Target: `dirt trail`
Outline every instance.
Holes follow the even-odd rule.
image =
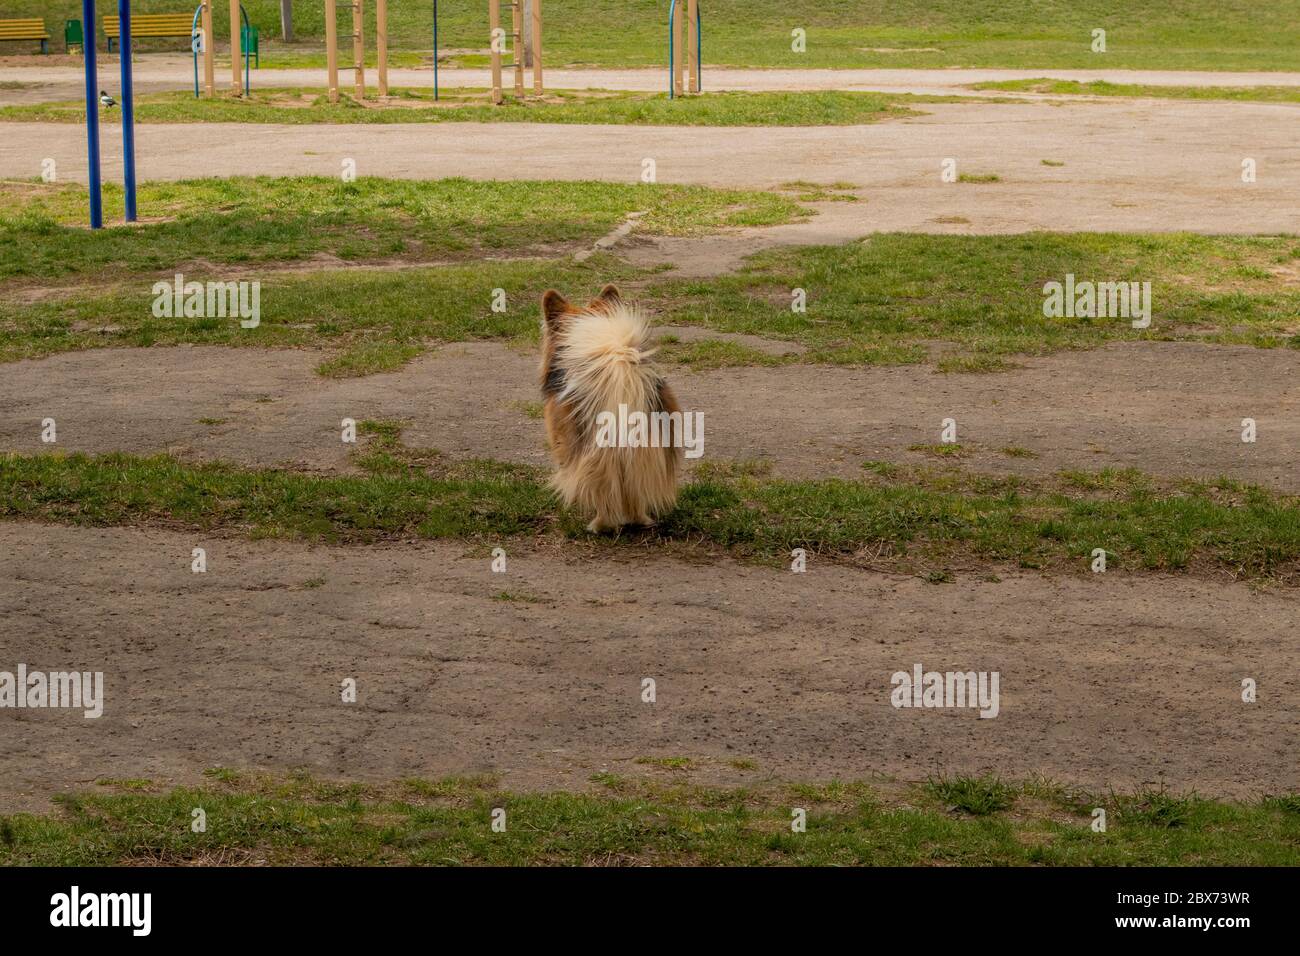
[[[969,85],[984,82],[1040,78],[1165,86],[1216,86],[1239,87],[1300,85],[1300,73],[1112,70],[986,69],[744,69],[709,66],[706,62],[703,75],[706,90],[783,91],[816,90],[870,90],[927,94],[964,95]],[[0,81],[43,84],[40,89],[0,91],[0,103],[63,100],[84,95],[84,76],[78,62],[42,63],[31,57],[8,65],[0,60]],[[619,69],[546,69],[545,82],[549,90],[590,89],[665,91],[668,71],[664,68]],[[139,92],[193,89],[193,66],[189,55],[160,54],[136,57],[133,78]],[[253,88],[286,87],[325,88],[325,69],[267,69],[252,72]],[[488,88],[491,84],[490,69],[442,69],[438,79],[443,88]],[[433,88],[433,69],[393,68],[388,73],[392,88]],[[100,58],[100,86],[115,91],[121,85],[117,57]],[[224,91],[229,85],[229,60],[217,72],[217,86]],[[367,78],[374,84],[373,70]]]
[[[638,755],[702,757],[699,779],[733,782],[758,776],[845,778],[884,773],[915,780],[939,772],[1041,774],[1092,787],[1165,783],[1211,795],[1248,796],[1300,787],[1296,698],[1300,690],[1300,596],[1183,578],[1098,576],[1045,579],[1009,571],[998,581],[962,577],[948,586],[815,564],[804,575],[721,562],[704,569],[671,559],[638,554],[636,562],[529,553],[511,554],[506,574],[490,573],[488,559],[451,543],[344,549],[199,538],[185,533],[0,523],[0,668],[104,671],[107,706],[98,721],[64,710],[0,710],[0,811],[43,808],[53,793],[90,787],[101,776],[188,783],[212,765],[285,771],[301,766],[328,778],[377,779],[493,771],[514,787],[584,787],[595,771],[636,774]],[[926,669],[999,671],[1001,712],[993,720],[965,711],[894,709],[889,702],[891,674],[920,662]],[[207,547],[208,573],[190,573],[190,549]],[[340,703],[340,681],[357,679],[359,703]],[[657,704],[640,702],[641,678],[656,680]],[[1259,702],[1240,702],[1244,677],[1258,681]],[[748,774],[728,766],[732,758],[757,762]]]
[[[1286,492],[1300,492],[1300,352],[1178,343],[1141,343],[1027,359],[1024,370],[988,375],[937,374],[931,367],[863,368],[820,367],[736,368],[696,373],[676,368],[670,376],[685,406],[705,414],[705,460],[759,458],[772,460],[775,474],[794,477],[861,476],[863,460],[927,461],[908,446],[937,443],[943,418],[957,419],[959,440],[972,450],[967,467],[988,472],[1040,474],[1067,468],[1136,467],[1159,475],[1212,478],[1224,474]],[[194,460],[221,458],[258,466],[288,465],[316,470],[348,470],[348,450],[338,435],[342,417],[407,419],[406,442],[458,457],[481,456],[539,464],[545,461],[540,423],[528,418],[519,404],[536,400],[535,355],[492,343],[446,345],[396,372],[349,380],[323,380],[312,371],[327,353],[191,347],[86,351],[7,365],[0,383],[0,450],[41,451],[40,422],[55,417],[60,451],[170,452]],[[1255,445],[1240,442],[1243,417],[1256,418],[1259,437]],[[1029,448],[1038,458],[1007,457],[1002,447]]]
[[[420,178],[463,176],[485,179],[552,178],[638,182],[644,158],[655,158],[658,181],[767,189],[792,180],[855,183],[867,201],[846,205],[803,226],[782,227],[771,241],[842,241],[880,230],[984,233],[1053,230],[1288,232],[1300,221],[1300,156],[1294,148],[1299,108],[1290,105],[1145,101],[1054,106],[1040,103],[926,105],[924,116],[857,127],[775,128],[715,128],[485,124],[314,126],[235,124],[137,126],[138,175],[147,180],[217,175],[338,175],[343,157],[354,159],[360,175]],[[5,123],[0,141],[0,177],[38,176],[43,158],[54,158],[62,179],[85,180],[84,130],[72,124]],[[943,183],[939,169],[944,158],[955,158],[959,172],[998,174],[1001,183]],[[120,149],[104,147],[104,176],[120,177]],[[1241,183],[1242,157],[1255,158],[1260,175],[1254,184]],[[1063,167],[1044,167],[1042,159],[1066,163]],[[117,130],[109,125],[103,134],[110,143]],[[743,238],[753,249],[755,233]]]

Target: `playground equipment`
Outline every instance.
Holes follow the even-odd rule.
[[[512,13],[512,66],[514,74],[514,92],[517,97],[524,97],[524,73],[527,56],[525,51],[524,30],[530,26],[534,95],[543,94],[542,51],[542,19],[541,0],[531,0],[531,24],[525,24],[525,0],[507,0]],[[502,89],[502,55],[504,51],[506,35],[500,24],[501,0],[489,0],[490,45],[493,88],[493,104],[501,104],[504,100]]]
[[[669,87],[670,99],[688,93],[699,93],[701,88],[702,16],[698,0],[683,0],[685,15],[681,17],[676,16],[678,0],[671,0],[669,12]],[[686,76],[689,64],[689,81]],[[676,55],[680,49],[681,57]]]
[[[214,76],[211,11],[205,0],[196,7],[190,26],[191,47],[194,64],[194,83],[195,97],[199,98],[198,55],[203,51],[204,57],[206,91],[209,97],[214,95]],[[257,39],[257,30],[251,26],[247,13],[241,3],[239,7],[241,20],[240,47],[244,62],[243,89],[240,95],[246,95],[252,90],[249,68],[251,58],[256,55]],[[232,88],[238,90],[240,85],[236,82]],[[232,59],[234,49],[232,29]],[[236,68],[235,73],[237,79],[239,74]]]
[[[337,0],[325,0],[326,49],[327,59],[329,102],[338,103],[338,57]],[[352,0],[351,5],[353,16],[353,66],[356,98],[361,101],[365,96],[364,35],[364,0]],[[387,0],[376,0],[376,35],[378,90],[380,97],[386,97],[388,93],[387,4]]]
[[[118,0],[119,21],[121,26],[120,58],[121,80],[120,102],[123,131],[125,218],[129,223],[137,219],[134,132],[133,85],[131,58],[131,21],[130,0]],[[84,43],[90,221],[92,229],[102,228],[102,191],[100,161],[99,100],[97,85],[96,45],[93,41]],[[93,25],[95,21],[96,0],[82,0],[83,23]]]

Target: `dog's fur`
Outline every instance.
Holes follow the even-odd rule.
[[[599,447],[595,437],[597,417],[604,410],[616,414],[621,403],[631,412],[681,412],[674,395],[649,358],[647,323],[640,313],[623,302],[616,287],[608,285],[584,308],[575,307],[553,289],[542,297],[542,340],[541,381],[544,417],[549,445],[558,469],[551,482],[566,504],[594,516],[587,528],[596,533],[632,524],[647,526],[675,505],[681,447]]]

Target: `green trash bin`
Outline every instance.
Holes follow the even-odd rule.
[[[84,55],[84,38],[81,21],[76,19],[70,19],[65,21],[65,29],[64,33],[65,45],[65,53],[71,53],[74,46]]]
[[[260,68],[259,29],[255,26],[249,27],[241,27],[241,52],[248,54],[254,68]]]

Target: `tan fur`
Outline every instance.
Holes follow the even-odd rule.
[[[647,325],[638,312],[622,303],[617,289],[610,284],[584,309],[573,306],[552,289],[543,296],[541,383],[543,388],[543,413],[549,445],[557,467],[551,483],[566,503],[593,517],[588,527],[592,532],[615,530],[626,524],[652,525],[654,518],[670,511],[675,503],[682,449],[646,447],[601,447],[596,444],[596,418],[602,410],[617,413],[620,402],[631,412],[681,412],[674,396],[650,360]]]

